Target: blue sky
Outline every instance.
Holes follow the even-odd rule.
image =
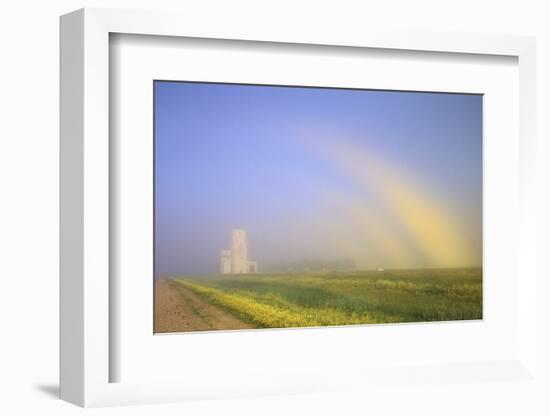
[[[217,273],[219,251],[228,246],[231,228],[242,227],[248,231],[250,257],[261,265],[296,261],[353,258],[359,268],[390,267],[432,267],[481,264],[482,106],[482,96],[472,95],[173,82],[156,81],[155,87],[155,267],[157,276]],[[457,255],[442,254],[434,247],[446,243]],[[373,224],[386,241],[386,249],[372,230],[367,224]],[[437,226],[439,231],[431,239],[425,237]],[[415,207],[409,212],[396,200]],[[433,224],[427,224],[424,217],[437,217]],[[388,249],[395,246],[401,247],[401,252]]]

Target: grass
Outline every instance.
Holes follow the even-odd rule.
[[[355,324],[467,320],[482,319],[482,272],[480,268],[461,268],[457,269],[424,269],[384,271],[364,271],[318,274],[269,274],[235,275],[206,279],[187,277],[175,279],[177,282],[245,321],[261,328],[324,326]]]

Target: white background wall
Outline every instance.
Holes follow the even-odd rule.
[[[400,27],[415,27],[447,30],[534,35],[538,36],[539,145],[540,213],[550,212],[548,193],[549,164],[550,64],[550,12],[544,9],[548,1],[522,0],[484,0],[312,1],[255,1],[239,0],[223,1],[113,0],[109,1],[29,0],[3,1],[0,11],[0,180],[1,188],[0,219],[0,315],[1,319],[0,366],[0,414],[75,414],[83,410],[57,400],[58,350],[58,16],[83,6],[146,9],[177,10],[195,14],[207,24],[210,12],[232,16],[237,13],[268,16],[284,25],[286,20],[300,22],[306,31],[309,25],[353,25],[359,29],[374,22]],[[397,392],[390,389],[374,398],[366,392],[362,396],[340,393],[332,395],[254,399],[93,410],[100,415],[145,414],[263,414],[440,414],[455,415],[502,414],[550,414],[548,402],[540,399],[542,392],[502,383],[488,386],[450,385],[433,387],[429,391],[422,387]],[[549,221],[540,214],[540,245],[549,247]],[[540,310],[548,329],[549,302],[540,302]],[[549,334],[540,331],[543,347],[550,351]],[[550,286],[544,279],[539,286],[539,292],[550,294]],[[550,277],[549,265],[541,263],[542,275]],[[542,355],[542,365],[548,370],[548,359]]]

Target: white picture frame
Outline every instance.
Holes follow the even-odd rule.
[[[258,20],[226,21],[221,19],[206,26],[185,15],[100,9],[83,9],[61,17],[61,357],[61,398],[81,406],[98,406],[192,400],[199,398],[234,397],[290,393],[336,391],[354,386],[396,382],[410,377],[410,369],[383,368],[369,371],[334,370],[326,379],[320,380],[317,374],[296,374],[284,368],[276,377],[246,382],[221,376],[217,384],[205,377],[179,381],[111,382],[109,367],[116,358],[110,348],[110,318],[111,298],[109,249],[110,229],[110,174],[111,164],[109,144],[109,35],[113,33],[321,45],[340,47],[376,48],[461,54],[503,55],[517,58],[519,67],[519,152],[520,216],[518,234],[518,269],[522,276],[517,294],[519,327],[517,356],[505,361],[458,364],[449,363],[417,369],[414,377],[433,380],[436,374],[443,374],[448,380],[459,379],[477,383],[480,379],[472,375],[477,371],[493,371],[519,381],[536,376],[536,240],[534,171],[535,113],[535,43],[534,38],[504,35],[404,32],[366,30],[359,32],[304,31],[297,27],[277,27]]]

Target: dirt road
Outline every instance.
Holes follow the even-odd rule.
[[[252,328],[252,326],[240,320],[221,309],[213,305],[190,290],[170,280],[159,280],[155,286],[155,333],[178,332],[213,330],[218,330],[241,329]]]

